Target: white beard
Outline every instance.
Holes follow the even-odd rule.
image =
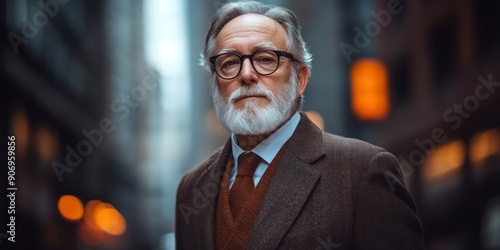
[[[228,129],[232,132],[239,135],[257,135],[266,134],[274,131],[289,118],[298,100],[298,80],[296,71],[292,70],[289,83],[285,83],[276,96],[268,89],[259,84],[249,85],[245,85],[239,88],[232,93],[227,100],[223,98],[217,85],[214,78],[210,85],[211,93],[216,113],[221,125]],[[256,101],[250,100],[245,101],[245,105],[242,110],[236,109],[234,105],[234,101],[245,95],[263,95],[269,100],[269,104],[264,107],[260,107]]]

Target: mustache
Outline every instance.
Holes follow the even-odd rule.
[[[233,103],[243,98],[250,96],[261,96],[265,97],[271,101],[274,97],[273,93],[268,89],[262,86],[258,86],[252,87],[241,87],[236,90],[229,96],[228,101],[229,103]]]

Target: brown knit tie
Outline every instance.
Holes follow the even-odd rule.
[[[254,185],[253,176],[256,169],[260,162],[260,157],[252,152],[248,152],[243,154],[239,156],[238,161],[238,172],[236,176],[235,181],[232,186],[229,192],[229,205],[234,219],[236,220],[239,214],[247,199],[251,194],[254,189]]]

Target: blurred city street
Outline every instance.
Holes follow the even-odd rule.
[[[5,167],[0,171],[0,249],[174,249],[175,195],[181,178],[227,141],[229,134],[219,123],[212,105],[207,72],[198,64],[209,22],[214,13],[226,1],[216,0],[5,0],[0,3],[1,20],[0,65],[0,131],[7,142],[1,150]],[[442,0],[430,1],[408,0],[261,0],[291,9],[301,22],[303,36],[313,57],[311,75],[302,110],[322,129],[333,134],[364,140],[387,149],[400,161],[407,185],[415,200],[424,230],[424,238],[427,249],[500,249],[500,2],[491,0]]]

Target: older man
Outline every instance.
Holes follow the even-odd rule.
[[[406,188],[398,162],[393,155],[382,149],[358,140],[345,138],[323,132],[299,111],[311,68],[311,57],[300,34],[299,22],[292,12],[284,8],[250,1],[228,3],[219,10],[211,21],[201,62],[211,73],[211,92],[217,115],[222,125],[233,132],[227,143],[199,166],[184,176],[178,188],[176,219],[176,243],[178,249],[350,249],[423,249],[422,231],[413,200]]]

